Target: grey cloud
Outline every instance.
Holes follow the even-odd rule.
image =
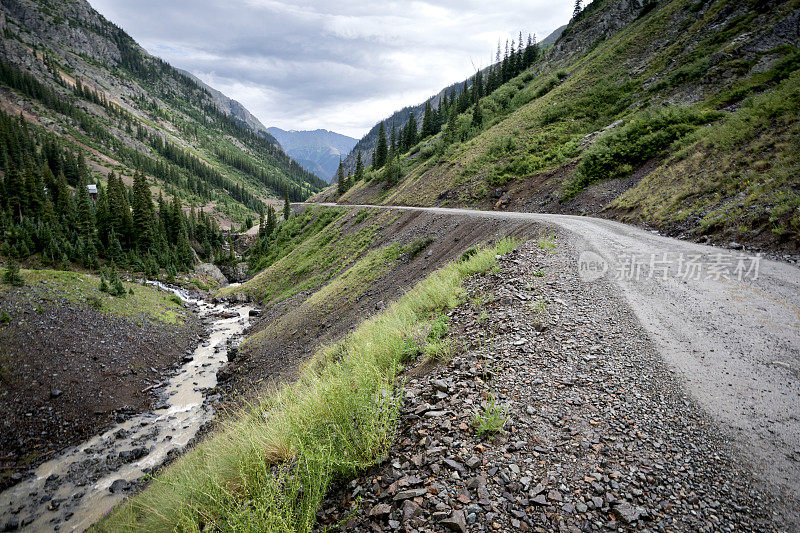
[[[570,18],[569,2],[525,1],[488,2],[447,0],[436,2],[363,2],[352,0],[329,2],[314,0],[291,2],[280,0],[174,0],[167,2],[152,0],[89,0],[96,9],[123,28],[152,53],[179,67],[190,71],[248,107],[263,123],[290,129],[321,127],[356,136],[364,134],[374,123],[403,105],[416,103],[449,84],[469,76],[475,66],[486,65],[499,37],[512,39],[517,31],[536,32],[541,37]]]

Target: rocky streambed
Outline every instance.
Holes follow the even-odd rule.
[[[209,335],[194,351],[185,355],[180,370],[141,392],[159,391],[161,399],[152,410],[128,418],[77,446],[66,449],[51,460],[39,466],[33,475],[0,494],[0,526],[7,531],[22,529],[41,531],[84,531],[120,502],[152,472],[185,449],[214,415],[215,396],[208,393],[216,387],[218,371],[226,364],[231,347],[248,325],[251,308],[247,306],[208,302],[199,295],[153,282],[149,282],[175,294],[194,309],[208,327]]]

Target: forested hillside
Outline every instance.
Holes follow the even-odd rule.
[[[531,53],[528,46],[511,48],[500,62],[481,74],[454,99],[445,100],[434,112],[433,129],[425,127],[426,119],[416,116],[417,128],[398,132],[393,144],[389,123],[379,137],[378,159],[361,174],[363,178],[320,197],[355,203],[371,202],[418,205],[473,206],[494,209],[592,214],[640,223],[675,235],[727,244],[732,241],[772,250],[796,251],[800,236],[800,138],[797,117],[800,106],[800,3],[796,1],[688,1],[637,2],[597,0],[578,12],[551,48]]]
[[[301,200],[325,185],[319,178],[306,171],[284,153],[268,133],[254,129],[227,109],[220,108],[213,95],[191,78],[144,51],[123,31],[103,18],[83,0],[51,1],[7,0],[0,2],[0,31],[4,34],[0,51],[0,103],[7,114],[23,117],[37,139],[45,139],[75,159],[86,159],[86,181],[104,187],[109,173],[114,172],[129,185],[138,171],[143,174],[154,198],[161,194],[204,210],[225,225],[241,224],[263,212],[263,202],[271,197]],[[24,164],[22,171],[41,175],[40,169]]]

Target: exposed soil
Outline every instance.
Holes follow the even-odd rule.
[[[593,531],[600,530],[701,531],[781,531],[791,524],[791,510],[758,488],[751,471],[732,453],[727,430],[711,420],[683,389],[611,282],[582,282],[574,267],[575,256],[559,244],[558,252],[544,251],[529,241],[500,260],[500,271],[467,281],[468,301],[450,313],[455,352],[452,360],[434,365],[423,363],[406,371],[406,391],[395,441],[384,462],[340,486],[328,496],[319,513],[319,530],[341,523],[345,531]],[[490,395],[495,397],[506,421],[501,432],[483,439],[477,434],[474,416],[485,408]]]
[[[52,295],[45,285],[37,285],[0,291],[0,308],[9,314],[11,321],[0,325],[0,426],[0,490],[21,480],[27,471],[66,447],[80,443],[110,424],[121,421],[131,415],[151,409],[158,391],[151,388],[180,366],[182,356],[200,342],[203,328],[193,314],[187,312],[182,325],[170,325],[144,317],[130,318],[115,317]]]
[[[253,334],[266,328],[279,318],[294,325],[277,332],[275,336],[254,350],[244,350],[220,376],[220,388],[230,395],[246,394],[260,390],[267,384],[291,379],[295,376],[300,364],[313,354],[319,346],[336,340],[351,329],[362,319],[374,313],[442,265],[458,257],[471,246],[509,235],[536,236],[542,226],[527,222],[499,224],[495,221],[463,216],[440,215],[415,212],[398,212],[399,217],[373,246],[374,249],[396,242],[404,244],[429,236],[435,240],[413,260],[404,256],[362,295],[353,301],[339,301],[332,311],[320,317],[304,302],[316,289],[295,295],[286,301],[270,306],[254,324],[248,333]]]

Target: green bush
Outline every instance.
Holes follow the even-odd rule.
[[[492,158],[496,160],[514,152],[518,147],[512,135],[507,135],[502,137],[497,138],[492,141],[488,149],[488,155]]]
[[[710,111],[699,111],[683,107],[649,109],[637,115],[625,125],[602,136],[586,153],[578,167],[576,176],[567,186],[562,197],[568,199],[590,184],[600,180],[624,177],[649,160],[662,155],[677,140],[696,130],[700,126],[721,117],[721,113]]]
[[[426,237],[418,239],[414,241],[406,247],[406,252],[410,259],[414,259],[434,241],[433,237],[427,235]]]
[[[432,323],[428,335],[428,341],[436,341],[441,339],[445,337],[449,331],[448,318],[446,315],[439,315]]]

